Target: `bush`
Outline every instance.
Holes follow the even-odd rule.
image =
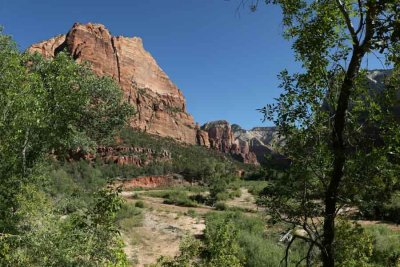
[[[230,194],[227,192],[220,192],[216,194],[213,199],[215,201],[225,201],[229,199],[230,199]]]
[[[189,196],[190,199],[198,203],[203,204],[207,202],[208,200],[208,198],[202,194],[197,194]]]
[[[223,202],[221,201],[217,202],[216,201],[215,208],[217,210],[223,211],[228,209],[227,205]]]
[[[166,199],[164,201],[165,204],[172,204],[180,206],[192,207],[196,207],[197,205],[197,203],[196,203],[188,197],[186,193],[181,191],[174,191],[170,192],[165,195]]]
[[[142,226],[141,225],[143,219],[143,216],[142,209],[125,203],[122,207],[120,211],[117,213],[116,220],[121,229],[125,231],[129,231],[134,227]]]
[[[197,240],[190,236],[186,236],[180,243],[180,251],[179,255],[173,258],[174,259],[168,257],[162,256],[158,259],[156,264],[150,265],[150,267],[178,267],[199,266],[196,261],[201,251],[201,241]]]
[[[145,203],[142,201],[140,200],[135,202],[135,207],[140,208],[144,208],[145,207]]]
[[[198,216],[198,215],[195,210],[191,209],[190,209],[184,214],[193,218],[199,217]]]
[[[227,267],[225,266],[238,267],[243,266],[244,260],[244,256],[241,252],[238,241],[239,230],[231,218],[229,216],[221,220],[215,221],[211,224],[206,223],[205,236],[205,242],[206,246],[204,254],[205,256],[205,261],[208,266],[219,267]]]
[[[237,189],[233,189],[230,193],[229,191],[229,198],[237,198],[241,196],[241,191],[238,187]]]
[[[400,224],[400,191],[395,191],[397,192],[394,192],[388,202],[383,205],[383,210],[384,216],[385,218],[398,224]]]
[[[278,243],[278,235],[273,234],[265,235],[265,223],[263,219],[256,216],[247,216],[242,213],[237,211],[235,212],[227,211],[229,212],[209,213],[206,217],[206,224],[209,229],[213,228],[215,224],[222,222],[228,218],[236,227],[239,233],[237,239],[242,257],[245,258],[244,265],[251,267],[272,267],[279,266],[284,254],[284,247]],[[289,260],[290,266],[300,260],[304,249],[301,243],[296,241],[292,247]]]
[[[359,224],[349,222],[348,220],[338,219],[335,226],[335,240],[334,244],[335,250],[335,260],[339,266],[367,266],[367,265],[372,254],[372,244],[371,237],[364,230]]]
[[[400,236],[398,232],[390,229],[384,225],[370,225],[365,227],[366,232],[370,235],[373,242],[373,250],[371,258],[371,262],[381,266],[398,266],[400,263]]]

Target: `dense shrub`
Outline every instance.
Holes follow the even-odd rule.
[[[208,229],[212,229],[217,225],[229,220],[236,228],[238,232],[237,240],[239,247],[241,257],[245,259],[243,263],[244,266],[255,267],[266,267],[270,266],[272,267],[279,266],[284,254],[284,247],[280,245],[278,241],[279,237],[278,235],[272,234],[266,235],[265,230],[265,221],[259,217],[255,216],[249,216],[245,215],[241,212],[222,212],[218,213],[211,213],[206,216],[206,224]],[[300,256],[303,249],[301,244],[296,244],[291,251],[289,263],[295,263],[301,258]]]
[[[388,220],[390,220],[398,224],[400,224],[400,191],[395,191],[387,202],[383,204],[383,208],[384,218]]]
[[[168,204],[172,204],[180,206],[192,207],[196,207],[197,205],[196,203],[187,196],[186,192],[178,191],[171,191],[165,195],[165,198],[164,203]]]
[[[217,210],[224,211],[222,210],[227,210],[228,206],[223,202],[221,201],[219,201],[215,203],[215,209]]]
[[[384,225],[370,225],[365,227],[366,231],[370,236],[372,240],[373,244],[373,248],[372,255],[370,261],[377,266],[399,266],[400,262],[400,236],[399,232],[391,229]]]
[[[369,199],[368,196],[363,196],[363,200],[361,201],[360,208],[361,216],[365,218],[379,220],[385,220],[394,222],[398,224],[400,223],[400,191],[396,191],[392,192],[381,192],[379,196],[373,196]]]
[[[336,224],[335,231],[335,240],[334,244],[335,248],[335,260],[338,266],[350,267],[355,266],[367,266],[373,251],[372,243],[371,238],[359,224],[354,223],[344,220],[338,220]]]
[[[140,200],[135,202],[135,207],[140,208],[144,208],[145,207],[145,203],[142,201]]]

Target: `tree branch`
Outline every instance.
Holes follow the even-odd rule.
[[[366,31],[364,39],[360,47],[365,53],[371,45],[371,41],[373,37],[375,30],[374,26],[376,17],[376,7],[372,2],[368,2],[369,4],[368,9],[367,7],[366,22]]]
[[[351,37],[353,41],[353,45],[358,46],[359,46],[359,42],[356,31],[355,30],[350,18],[349,14],[341,0],[336,0],[336,2],[344,18],[348,29],[350,33]]]
[[[284,262],[286,267],[288,266],[288,260],[289,254],[289,250],[295,239],[294,235],[293,237],[289,242],[287,246],[285,251],[285,255],[283,259],[281,260],[280,264],[281,266],[282,262]]]
[[[360,17],[358,28],[356,31],[356,35],[357,33],[358,35],[363,28],[364,24],[364,14],[362,10],[362,5],[361,0],[358,0],[358,9]]]

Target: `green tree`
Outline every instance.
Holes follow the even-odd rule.
[[[90,70],[89,66],[76,64],[70,56],[62,52],[51,60],[46,60],[37,54],[28,57],[30,64],[29,70],[38,76],[44,91],[44,100],[41,104],[46,113],[44,119],[45,127],[41,134],[48,137],[45,141],[47,149],[52,149],[59,153],[78,148],[82,150],[90,149],[109,138],[113,138],[116,131],[122,128],[127,122],[128,117],[133,114],[132,108],[127,102],[123,101],[123,95],[122,91],[114,81],[109,77],[98,77]]]
[[[232,218],[228,217],[221,220],[217,220],[210,224],[208,223],[205,231],[206,245],[205,254],[206,252],[205,262],[205,266],[222,267],[228,266],[237,267],[243,266],[244,259],[240,252],[240,248],[238,242],[238,237],[239,233],[238,229],[234,224]]]
[[[337,222],[336,229],[335,247],[336,251],[336,263],[338,266],[349,267],[360,267],[369,266],[369,260],[372,254],[372,242],[371,238],[359,224],[351,223],[345,220],[340,220],[340,218]]]
[[[116,266],[127,266],[127,259],[122,250],[122,241],[119,236],[115,223],[115,217],[122,204],[121,199],[112,187],[101,189],[90,196],[92,203],[88,209],[78,209],[73,212],[60,216],[58,208],[50,194],[44,192],[42,182],[48,180],[48,174],[35,174],[37,184],[32,183],[22,186],[20,193],[16,196],[19,206],[17,211],[19,218],[15,226],[18,231],[14,234],[5,234],[1,236],[0,249],[0,266]],[[44,170],[39,167],[40,172]]]
[[[201,242],[197,240],[190,236],[186,236],[180,243],[180,254],[172,259],[163,256],[159,258],[154,266],[156,267],[160,266],[161,267],[184,267],[201,266],[201,264],[197,262],[199,255],[201,251]]]
[[[238,241],[239,235],[239,230],[235,223],[235,216],[237,220],[237,215],[231,213],[221,216],[218,214],[209,214],[206,220],[205,238],[203,243],[192,238],[185,238],[181,243],[180,250],[180,254],[172,259],[164,257],[159,258],[156,266],[173,267],[184,266],[213,267],[227,267],[225,266],[239,267],[244,266],[245,258]]]
[[[73,151],[91,150],[105,140],[114,138],[114,133],[124,125],[134,110],[125,102],[121,91],[111,78],[100,78],[94,75],[86,65],[77,65],[69,55],[60,52],[53,60],[46,60],[37,55],[21,54],[10,37],[3,34],[0,29],[0,176],[0,266],[94,266],[112,264],[124,264],[124,255],[121,249],[121,242],[114,226],[114,217],[121,201],[114,190],[100,191],[99,195],[93,196],[93,207],[88,209],[76,207],[68,214],[59,214],[54,188],[49,189],[46,185],[52,183],[44,173],[37,173],[41,161],[49,161],[48,154],[54,154],[62,161],[64,155]]]
[[[397,167],[389,158],[389,153],[398,157],[399,138],[398,124],[394,119],[390,109],[395,94],[390,85],[380,92],[370,90],[362,64],[366,56],[381,53],[386,64],[394,68],[391,83],[395,80],[399,72],[400,24],[400,6],[398,0],[327,0],[317,1],[295,0],[267,0],[266,4],[277,4],[282,8],[286,39],[292,40],[296,60],[301,61],[304,72],[291,75],[285,70],[280,75],[284,92],[277,100],[277,104],[269,105],[262,110],[266,118],[275,122],[285,142],[285,154],[291,159],[291,165],[284,180],[265,191],[274,219],[286,221],[303,228],[307,235],[298,236],[310,243],[309,254],[304,258],[309,266],[313,248],[319,249],[323,266],[328,267],[335,266],[335,218],[344,205],[354,205],[361,191],[369,189],[366,185],[372,180],[376,185],[386,181],[393,183],[393,173]],[[253,1],[251,6],[254,11],[259,1]],[[317,221],[319,216],[323,216],[323,222]]]

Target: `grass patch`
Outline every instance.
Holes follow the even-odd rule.
[[[142,209],[130,204],[126,203],[122,206],[122,207],[120,211],[117,213],[116,220],[121,230],[125,231],[129,231],[131,228],[138,227],[142,225],[143,218],[144,218]]]
[[[218,201],[217,203],[216,201],[215,208],[217,210],[223,211],[228,209],[228,206],[223,202],[222,201]]]
[[[165,198],[164,203],[167,204],[171,204],[179,206],[192,207],[196,207],[197,205],[197,203],[188,197],[187,193],[186,192],[178,191],[174,191],[167,193],[164,198]]]
[[[199,215],[198,214],[194,209],[189,209],[186,213],[185,211],[185,215],[193,218],[198,218]]]
[[[284,255],[284,245],[278,242],[279,234],[275,229],[270,229],[267,235],[265,228],[265,221],[261,218],[257,216],[247,216],[241,212],[236,212],[227,211],[223,212],[214,212],[206,215],[206,223],[209,228],[217,227],[220,223],[228,218],[239,231],[238,242],[241,252],[244,256],[245,260],[245,266],[258,267],[273,267],[280,266],[280,262]],[[296,241],[291,249],[289,261],[289,266],[295,266],[296,262],[300,259],[304,252],[304,247],[302,243]]]
[[[268,181],[264,181],[246,180],[240,180],[235,182],[235,184],[239,187],[243,187],[247,189],[248,189],[249,193],[255,196],[256,197],[258,197],[260,193],[264,188],[268,186],[269,182]]]
[[[170,188],[165,190],[149,191],[143,193],[143,195],[153,197],[159,198],[163,198],[165,204],[177,205],[178,206],[194,207],[198,206],[198,199],[200,203],[203,198],[201,194],[203,192],[206,190],[204,187],[173,187],[175,188]],[[186,190],[189,188],[192,190],[190,191]]]
[[[372,237],[373,243],[373,253],[371,258],[371,262],[380,266],[399,266],[400,262],[400,232],[392,230],[387,226],[383,225],[369,225],[364,227],[367,233]]]
[[[120,230],[126,237],[131,245],[137,245],[140,239],[140,236],[137,231],[136,228],[141,226],[144,218],[143,210],[131,204],[125,203],[122,208],[117,214],[116,220],[118,226]]]

